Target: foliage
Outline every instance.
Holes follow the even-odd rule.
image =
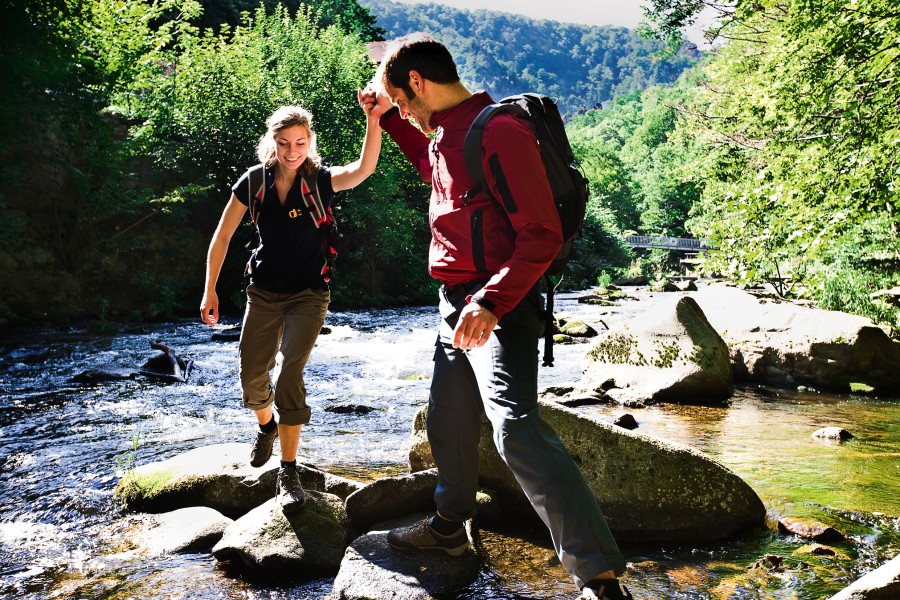
[[[0,94],[0,157],[0,263],[6,276],[0,324],[99,317],[99,324],[122,318],[168,318],[192,314],[202,290],[203,256],[232,182],[251,162],[264,118],[281,102],[301,102],[313,109],[325,163],[343,164],[357,157],[365,123],[355,101],[356,88],[365,84],[374,68],[358,35],[336,27],[322,31],[309,21],[329,11],[303,10],[293,18],[283,8],[276,14],[261,12],[237,30],[201,31],[202,5],[194,0],[123,1],[119,0],[66,0],[59,2],[12,0],[2,25],[4,41],[0,54],[7,82]],[[367,185],[338,196],[345,240],[353,240],[342,253],[334,300],[340,304],[342,283],[389,280],[383,272],[416,273],[403,279],[409,301],[419,301],[427,291],[424,247],[427,236],[421,204],[427,194],[402,165],[400,154],[387,147],[377,176]],[[220,286],[223,298],[240,297],[244,256],[237,239]],[[354,239],[362,222],[368,234],[385,238],[368,243],[367,258],[378,259],[375,266],[360,259]],[[359,285],[351,295],[360,301],[397,301],[395,296]],[[325,3],[334,10],[353,2]],[[341,28],[352,24],[341,16]],[[341,15],[364,14],[349,9]]]
[[[127,104],[137,153],[150,157],[161,182],[158,202],[184,204],[202,219],[203,234],[191,253],[201,257],[224,201],[230,196],[230,187],[247,167],[256,161],[255,148],[267,116],[280,105],[299,104],[312,111],[318,149],[326,165],[348,163],[357,158],[366,123],[355,101],[356,90],[371,78],[374,68],[358,39],[334,27],[318,30],[310,9],[292,18],[284,7],[268,15],[261,9],[226,36],[205,34],[184,39],[148,77],[153,85],[119,104],[123,111]],[[336,215],[344,238],[336,271],[334,302],[389,301],[396,296],[381,293],[385,272],[408,268],[410,252],[421,245],[423,229],[419,211],[399,193],[399,186],[408,182],[404,171],[397,170],[397,161],[384,156],[377,174],[353,191],[342,192],[336,199]],[[239,284],[245,260],[239,244],[232,244],[232,257],[223,276],[221,298],[233,297],[226,291]],[[199,298],[202,292],[202,273],[187,287]],[[410,285],[407,298],[419,300],[421,285]],[[249,237],[248,223],[241,239]]]
[[[133,471],[140,443],[142,431],[142,427],[138,427],[131,437],[130,442],[130,449],[119,455],[116,462],[114,470],[116,476],[121,478],[126,476]]]
[[[696,71],[686,71],[674,86],[653,86],[645,90],[618,97],[602,109],[589,111],[572,119],[567,126],[591,186],[592,197],[610,216],[608,230],[617,232],[618,237],[629,231],[647,235],[686,236],[685,225],[690,209],[699,197],[703,185],[691,168],[698,151],[695,141],[687,137],[675,135],[680,108],[691,101],[697,78]],[[643,264],[642,271],[647,274],[677,269],[678,253],[653,252],[637,259]],[[627,251],[612,254],[619,260],[634,260],[633,252]]]
[[[672,82],[699,57],[695,47],[690,46],[666,60],[659,60],[654,56],[661,47],[659,43],[641,37],[622,27],[597,27],[531,19],[521,16],[484,10],[459,10],[436,4],[404,4],[387,0],[362,0],[378,17],[378,24],[386,30],[389,38],[419,31],[431,33],[448,47],[456,59],[461,78],[473,89],[487,89],[497,98],[527,91],[537,91],[557,98],[562,113],[567,117],[597,106],[617,95],[642,89],[648,85]]]
[[[356,34],[364,41],[379,41],[384,39],[384,30],[376,26],[376,18],[364,7],[354,0],[202,0],[203,16],[196,24],[201,28],[221,29],[224,24],[230,29],[242,24],[243,14],[252,12],[261,7],[268,13],[272,13],[279,5],[288,10],[291,15],[295,15],[300,10],[310,9],[317,28],[323,29],[336,24],[346,33]]]
[[[171,2],[137,8],[126,3],[71,0],[55,3],[14,0],[4,17],[2,63],[6,79],[0,101],[3,117],[0,129],[0,186],[4,191],[0,221],[0,263],[4,268],[6,293],[0,307],[11,319],[62,319],[78,315],[85,307],[95,306],[105,282],[125,277],[130,266],[119,261],[123,237],[155,214],[146,203],[146,193],[116,141],[117,124],[101,111],[111,92],[133,73],[130,64],[142,39],[148,49],[163,43],[170,30],[150,31],[145,25]],[[116,44],[98,29],[104,24],[113,24],[120,29],[121,40]]]
[[[708,151],[694,166],[706,177],[705,193],[694,207],[688,227],[698,235],[712,237],[721,249],[708,267],[752,284],[774,277],[800,282],[794,289],[829,304],[835,296],[834,273],[845,280],[845,290],[860,285],[855,295],[862,298],[879,286],[900,283],[900,196],[896,183],[900,170],[900,44],[900,15],[890,0],[845,0],[818,4],[785,0],[738,1],[722,9],[726,15],[714,33],[725,41],[707,69],[703,93],[681,125],[683,134],[703,141]],[[669,0],[654,0],[651,14],[660,36],[673,33],[672,25],[697,13],[692,5]]]

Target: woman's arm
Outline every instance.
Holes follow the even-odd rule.
[[[375,171],[381,148],[382,131],[379,122],[383,109],[376,103],[364,97],[363,92],[358,89],[358,100],[366,115],[366,132],[359,159],[344,166],[331,167],[331,179],[332,187],[335,192],[356,187]]]
[[[211,326],[215,325],[219,319],[219,303],[215,288],[227,251],[231,238],[244,217],[247,208],[233,194],[223,212],[209,247],[207,259],[205,289],[200,308],[201,320]]]

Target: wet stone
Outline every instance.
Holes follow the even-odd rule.
[[[442,551],[404,553],[392,550],[387,543],[387,529],[369,532],[353,541],[346,551],[333,587],[332,600],[394,600],[400,598],[407,600],[429,600],[449,597],[471,585],[478,576],[481,561],[471,549],[459,557],[451,557]],[[415,515],[396,525],[408,525],[419,519],[421,515]]]
[[[805,539],[811,539],[818,542],[840,542],[846,539],[844,535],[832,527],[815,521],[810,521],[806,522],[786,517],[778,521],[778,532],[784,533],[793,534]]]

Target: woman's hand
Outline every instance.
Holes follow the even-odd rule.
[[[374,89],[368,87],[363,90],[358,89],[358,100],[360,106],[366,115],[370,125],[379,125],[379,120],[381,116],[385,111],[385,107],[377,102],[377,95]]]
[[[202,299],[200,308],[201,320],[205,323],[212,327],[218,323],[219,317],[219,303],[217,295],[214,291],[212,292],[207,292]]]

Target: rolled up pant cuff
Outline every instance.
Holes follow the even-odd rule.
[[[256,411],[264,410],[273,404],[274,400],[274,394],[269,394],[269,396],[260,400],[251,400],[246,394],[243,398],[243,407]]]
[[[289,410],[285,409],[278,409],[276,405],[278,412],[278,421],[280,425],[286,425],[291,426],[308,424],[311,418],[311,410],[307,408]]]

